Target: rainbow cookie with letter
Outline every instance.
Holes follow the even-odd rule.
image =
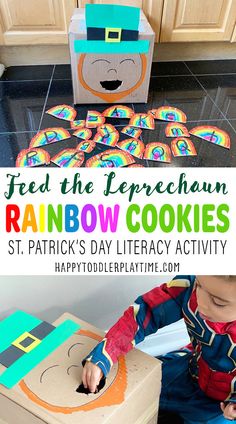
[[[58,105],[53,107],[46,111],[46,113],[51,115],[57,118],[68,121],[74,121],[76,117],[77,113],[75,109],[72,107],[68,105],[64,104],[60,105]]]
[[[17,157],[16,162],[16,167],[34,167],[38,166],[47,165],[50,163],[50,157],[49,153],[42,149],[25,149],[20,152]]]
[[[84,128],[76,130],[73,134],[73,136],[77,136],[75,137],[85,140],[90,140],[92,136],[92,131],[90,129],[86,128]]]
[[[155,142],[147,144],[144,152],[143,159],[145,159],[154,161],[170,163],[171,161],[171,152],[169,146],[165,144],[157,142]]]
[[[118,143],[117,146],[118,147],[123,150],[128,152],[130,154],[140,159],[142,159],[145,148],[145,147],[144,143],[140,140],[136,139],[127,139]]]
[[[81,167],[84,161],[84,153],[81,151],[74,149],[64,149],[64,150],[55,155],[52,159],[51,157],[51,162],[55,164],[60,167],[63,167],[70,168],[77,167],[75,168]]]
[[[204,125],[206,126],[198,126],[194,128],[189,133],[197,137],[205,140],[217,145],[225,148],[230,149],[230,138],[228,134],[225,131],[214,126]]]
[[[131,155],[127,152],[116,149],[110,149],[112,150],[107,150],[87,160],[86,164],[85,165],[86,167],[103,168],[111,168],[124,167],[131,164],[135,163],[135,161]]]
[[[129,107],[121,105],[114,105],[116,106],[112,106],[104,110],[103,115],[104,117],[115,118],[125,119],[129,119],[134,115],[134,111]]]
[[[182,124],[180,123],[170,123],[166,126],[165,131],[166,138],[167,137],[190,137],[190,135],[187,128]]]
[[[177,138],[171,141],[171,148],[172,152],[175,157],[182,156],[196,156],[197,154],[196,150],[193,143],[192,143],[190,139],[182,137],[183,138],[179,137],[181,138]]]
[[[137,113],[133,115],[130,120],[129,123],[130,126],[137,127],[143,129],[155,130],[155,123],[153,118],[151,115],[143,113]]]
[[[94,149],[96,145],[96,143],[94,141],[90,140],[83,140],[85,141],[81,141],[78,145],[76,149],[77,150],[87,153],[91,153]]]
[[[99,112],[93,110],[89,110],[87,113],[86,124],[85,126],[88,128],[95,128],[105,123],[105,117]]]
[[[149,114],[153,116],[155,120],[161,120],[171,122],[176,122],[185,123],[187,122],[187,118],[184,112],[177,108],[170,106],[162,106],[162,107],[148,111]]]
[[[52,127],[54,128],[49,128],[39,131],[32,139],[30,143],[29,148],[31,149],[35,147],[38,147],[52,144],[53,143],[60,142],[71,137],[70,133],[65,129],[64,128]]]

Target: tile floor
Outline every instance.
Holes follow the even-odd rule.
[[[228,132],[231,139],[231,149],[228,150],[205,141],[192,137],[198,155],[194,157],[173,158],[171,164],[149,161],[136,161],[148,167],[161,167],[165,166],[184,167],[206,166],[227,167],[236,166],[236,59],[226,61],[218,61],[158,63],[153,63],[148,104],[142,104],[132,105],[135,111],[141,112],[164,105],[171,105],[179,108],[185,112],[188,118],[187,126],[189,130],[198,125],[214,125]],[[16,157],[21,150],[27,148],[32,137],[41,129],[53,126],[60,126],[70,128],[68,122],[62,121],[45,114],[45,111],[51,107],[61,103],[72,104],[72,88],[70,66],[66,65],[48,66],[25,66],[8,68],[0,81],[0,167],[15,166]],[[155,131],[144,131],[142,136],[145,143],[156,141],[164,142],[170,145],[170,140],[165,137],[164,131],[166,123],[157,122]],[[78,140],[74,136],[60,143],[56,143],[45,148],[52,156],[66,148],[75,148]],[[84,119],[88,106],[76,106],[78,113],[79,119]],[[91,154],[85,156],[87,158],[107,149],[100,145]],[[90,109],[104,110],[107,105],[97,106],[91,105]],[[119,130],[124,121],[116,121]]]

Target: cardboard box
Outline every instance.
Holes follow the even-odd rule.
[[[74,104],[101,103],[132,103],[147,102],[153,53],[155,35],[143,12],[136,8],[128,6],[122,6],[98,4],[87,4],[86,9],[76,9],[72,17],[69,29],[69,37],[74,100]]]
[[[121,357],[118,364],[114,365],[106,381],[105,387],[97,394],[86,394],[75,392],[81,382],[81,376],[82,370],[81,361],[105,334],[93,326],[69,314],[64,314],[52,324],[57,328],[66,320],[71,320],[75,323],[80,325],[80,329],[70,337],[45,359],[34,368],[16,385],[11,390],[0,384],[0,422],[10,424],[75,424],[80,423],[89,424],[94,423],[98,424],[102,423],[117,424],[123,422],[127,424],[153,424],[157,422],[158,402],[161,384],[161,362],[135,349],[125,357]],[[4,369],[0,368],[0,373]]]

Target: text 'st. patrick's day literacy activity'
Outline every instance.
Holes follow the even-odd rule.
[[[65,313],[52,324],[21,311],[17,311],[0,322],[0,382],[1,418],[5,422],[18,423],[19,413],[22,423],[63,424],[91,423],[102,424],[106,421],[112,424],[119,422],[120,416],[128,417],[129,411],[132,410],[132,422],[137,423],[141,415],[151,419],[157,414],[161,382],[161,363],[157,360],[134,348],[126,357],[120,356],[118,360],[112,367],[109,373],[100,383],[96,393],[90,393],[82,384],[83,361],[100,341],[104,347],[104,332],[72,315]],[[150,387],[147,395],[143,394],[141,389],[145,383]],[[140,391],[142,395],[142,401],[140,407]],[[145,362],[145,370],[142,368]]]
[[[58,105],[53,107],[46,111],[46,113],[51,115],[62,120],[70,121],[74,121],[76,117],[77,113],[75,109],[72,107],[68,105],[62,104],[63,105]]]
[[[74,101],[75,104],[113,103],[117,103],[121,100],[126,103],[147,102],[155,35],[145,16],[141,14],[140,8],[135,7],[110,4],[86,4],[85,8],[75,12],[70,24],[69,33]]]

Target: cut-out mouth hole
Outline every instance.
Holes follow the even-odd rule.
[[[76,390],[76,392],[86,394],[91,394],[90,390],[89,389],[84,387],[83,383],[82,382]],[[106,383],[106,378],[103,377],[100,381],[100,382],[96,389],[95,394],[100,392],[100,390],[102,390]]]
[[[121,86],[122,82],[123,81],[117,80],[113,80],[111,81],[100,81],[101,86],[106,90],[109,91],[113,91],[117,89]]]

